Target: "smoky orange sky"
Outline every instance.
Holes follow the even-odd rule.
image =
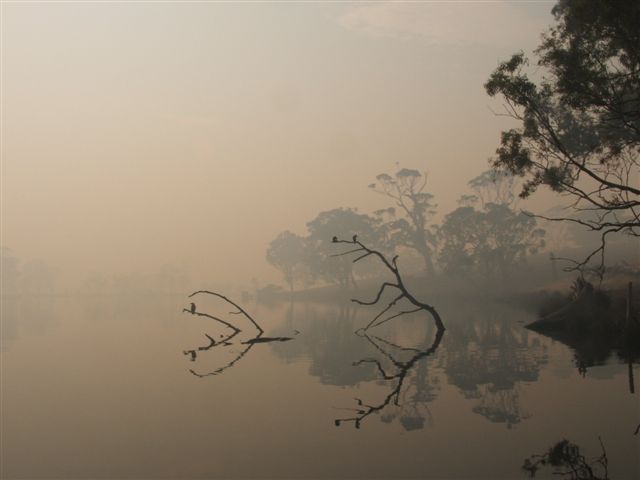
[[[268,243],[285,228],[303,234],[307,223],[320,212],[338,207],[356,207],[363,213],[389,205],[387,200],[366,188],[380,172],[394,173],[399,166],[426,171],[441,215],[455,207],[458,196],[469,192],[465,183],[484,170],[510,120],[494,115],[502,106],[487,96],[482,86],[499,61],[522,49],[529,54],[540,42],[540,34],[552,21],[552,2],[477,2],[346,3],[82,2],[74,3],[2,2],[2,244],[22,259],[42,258],[70,282],[92,272],[120,273],[153,271],[167,264],[187,267],[199,282],[279,281],[280,276],[264,259]]]

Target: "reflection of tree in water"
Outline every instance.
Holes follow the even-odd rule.
[[[323,384],[342,386],[352,386],[375,378],[376,372],[374,365],[368,365],[358,368],[349,366],[363,357],[372,356],[373,347],[353,333],[356,328],[357,308],[346,302],[332,307],[306,305],[303,313],[295,322],[296,327],[305,333],[296,340],[296,345],[288,344],[286,347],[280,344],[272,344],[273,350],[278,357],[286,361],[290,361],[302,357],[308,357],[310,362],[309,373],[319,378]],[[287,315],[287,319],[281,329],[274,329],[275,335],[282,331],[290,331],[293,324],[294,307],[290,307]]]
[[[605,447],[600,437],[599,437],[601,452],[600,456],[590,459],[583,454],[580,446],[576,445],[565,439],[554,444],[546,453],[533,455],[526,459],[523,464],[522,469],[528,473],[531,478],[535,477],[539,470],[550,468],[553,474],[569,480],[609,480],[608,467],[609,463]]]
[[[501,423],[506,423],[508,428],[524,419],[530,416],[522,413],[519,401],[519,388],[516,384],[512,389],[504,390],[494,390],[491,386],[483,385],[478,387],[479,397],[479,404],[473,407],[472,411],[485,417],[492,422]]]
[[[439,330],[434,334],[430,328],[428,334],[434,341],[430,344],[426,342],[417,348],[404,347],[377,336],[363,333],[363,337],[376,351],[376,356],[364,358],[355,363],[356,366],[371,364],[376,366],[379,377],[385,385],[389,385],[391,389],[381,401],[372,404],[368,404],[356,398],[357,406],[353,408],[343,408],[355,412],[354,416],[335,419],[335,425],[339,426],[344,423],[353,423],[356,428],[360,428],[361,423],[372,414],[379,414],[382,422],[389,423],[398,419],[403,428],[408,431],[425,428],[425,421],[430,421],[431,417],[427,404],[436,398],[437,382],[430,380],[425,359],[435,353],[444,335],[444,330]]]
[[[519,383],[537,381],[540,367],[547,362],[546,349],[536,338],[531,338],[529,332],[508,318],[477,318],[452,326],[446,344],[446,352],[443,358],[443,365],[450,383],[458,387],[467,399],[477,399],[478,403],[473,408],[474,412],[484,416],[492,422],[506,423],[509,428],[527,417],[522,411],[520,406]]]

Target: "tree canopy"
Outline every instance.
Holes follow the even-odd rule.
[[[526,71],[528,59],[520,52],[498,66],[485,85],[488,95],[503,97],[508,115],[519,121],[521,126],[502,132],[494,167],[525,178],[520,197],[527,197],[542,185],[572,197],[574,209],[590,212],[589,217],[573,218],[568,216],[549,220],[574,222],[601,233],[601,246],[576,266],[584,267],[595,254],[600,253],[603,267],[606,235],[622,232],[635,236],[640,235],[640,162],[640,2],[594,0],[560,0],[553,9],[557,24],[544,34],[542,43],[536,51],[543,76],[536,83]]]
[[[434,273],[434,261],[435,238],[428,228],[429,219],[434,215],[436,206],[433,202],[433,195],[425,191],[427,180],[427,175],[412,169],[402,168],[394,176],[384,173],[376,177],[378,182],[368,185],[371,189],[392,199],[396,206],[375,213],[384,221],[385,233],[391,247],[402,246],[413,249],[418,252],[424,261],[424,266],[427,273]]]
[[[281,271],[291,291],[293,291],[296,270],[304,263],[306,246],[303,238],[288,231],[284,231],[279,234],[270,244],[266,253],[266,258],[269,263]]]

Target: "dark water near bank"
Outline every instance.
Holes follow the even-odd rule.
[[[2,299],[1,478],[526,478],[520,468],[524,459],[567,437],[589,457],[600,455],[599,436],[606,446],[612,479],[640,479],[640,436],[632,435],[640,420],[640,368],[633,364],[637,393],[630,394],[629,366],[613,355],[605,362],[579,373],[572,349],[521,327],[533,317],[517,308],[497,304],[437,303],[448,329],[439,340],[428,318],[413,316],[378,327],[367,337],[353,334],[376,314],[375,308],[345,304],[245,305],[270,336],[294,336],[290,341],[248,345],[240,343],[254,336],[246,323],[232,344],[199,351],[194,362],[182,352],[209,344],[205,332],[218,339],[228,331],[210,320],[180,312],[189,300],[177,297],[119,298],[72,298]],[[225,367],[219,374],[204,376]]]

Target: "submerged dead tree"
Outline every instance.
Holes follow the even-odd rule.
[[[378,258],[383,264],[394,276],[396,282],[384,282],[381,286],[375,298],[371,301],[364,301],[356,299],[352,299],[351,301],[360,305],[374,305],[379,302],[386,288],[397,290],[398,294],[371,320],[367,326],[362,329],[364,331],[398,317],[408,314],[416,313],[422,311],[428,312],[432,317],[438,330],[444,332],[445,328],[441,318],[436,309],[431,305],[422,302],[418,300],[410,293],[405,285],[397,265],[398,255],[395,255],[390,261],[380,252],[366,246],[358,240],[355,234],[351,240],[343,240],[333,237],[333,243],[340,243],[354,246],[355,248],[333,256],[344,256],[354,254],[359,254],[353,261],[354,264],[370,256]],[[391,309],[403,300],[407,301],[414,307],[407,310],[402,310],[387,316]]]

